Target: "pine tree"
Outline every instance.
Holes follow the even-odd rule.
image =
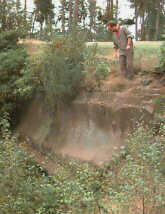
[[[163,26],[163,24],[165,20],[163,13],[163,6],[165,2],[164,0],[140,0],[129,0],[130,3],[132,8],[135,8],[135,23],[136,39],[138,39],[138,36],[140,37],[141,40],[156,40],[160,39],[160,36],[162,32]],[[139,35],[138,34],[138,23],[141,23],[140,31]]]
[[[52,20],[54,17],[54,13],[53,8],[54,10],[54,3],[53,5],[52,0],[34,0],[35,8],[36,6],[35,12],[37,16],[37,21],[40,22],[41,28],[42,31],[43,24],[45,21],[46,26],[49,27],[49,25],[52,25]]]

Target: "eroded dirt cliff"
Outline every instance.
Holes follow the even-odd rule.
[[[111,159],[113,154],[117,153],[124,144],[124,141],[129,131],[133,130],[138,121],[143,121],[150,125],[155,113],[156,108],[154,100],[165,94],[165,88],[161,83],[160,79],[150,76],[144,80],[141,76],[136,75],[133,80],[128,80],[124,78],[118,73],[114,73],[112,72],[106,80],[101,88],[96,91],[82,93],[71,105],[62,107],[54,114],[49,113],[41,95],[39,95],[27,106],[26,110],[23,110],[19,126],[17,127],[17,131],[23,136],[27,143],[33,144],[35,148],[45,151],[47,153],[55,153],[87,161],[91,161],[97,164],[101,164]]]

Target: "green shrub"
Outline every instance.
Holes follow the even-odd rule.
[[[101,60],[99,61],[98,62],[96,67],[95,74],[96,78],[98,81],[105,80],[105,79],[107,76],[111,71],[111,70],[108,63],[107,62],[102,60],[101,62]]]
[[[118,170],[117,176],[115,181],[116,187],[111,193],[111,201],[120,205],[120,211],[124,210],[123,212],[129,213],[140,214],[142,213],[147,214],[162,214],[165,207],[165,194],[164,190],[165,186],[165,178],[162,173],[161,164],[164,160],[165,142],[164,138],[165,132],[165,128],[163,125],[161,128],[161,137],[154,137],[152,132],[143,128],[144,127],[139,126],[132,136],[131,135],[127,141],[126,146],[122,152],[123,158],[122,164]]]
[[[156,72],[162,74],[165,72],[165,43],[163,40],[161,47],[160,45],[160,49],[159,60],[160,64],[155,67]],[[165,39],[165,37],[162,38]]]
[[[122,213],[135,214],[162,214],[165,207],[165,191],[164,193],[165,183],[164,165],[165,155],[165,127],[161,126],[161,135],[154,138],[152,132],[139,126],[133,135],[130,136],[125,146],[121,148],[122,150],[120,155],[114,157],[112,161],[107,163],[103,166],[95,166],[89,163],[85,163],[78,161],[65,159],[54,154],[55,163],[57,166],[54,176],[48,176],[47,172],[22,150],[14,137],[11,137],[7,130],[9,126],[6,115],[1,121],[1,127],[5,134],[0,140],[0,209],[1,213],[40,214],[50,213],[80,214],[88,213],[90,214],[98,212],[105,214],[111,212],[114,214]]]
[[[1,213],[6,213],[11,214],[15,213],[26,214],[42,214],[49,213],[53,214],[70,213],[84,213],[84,211],[90,211],[89,213],[93,212],[96,207],[101,208],[101,203],[104,193],[101,189],[101,183],[103,180],[103,170],[86,163],[81,163],[78,161],[71,161],[60,158],[62,157],[57,157],[57,161],[58,167],[55,176],[48,176],[47,172],[33,161],[32,157],[28,157],[25,151],[21,150],[16,138],[12,137],[8,131],[9,129],[8,117],[4,116],[1,120],[1,127],[5,134],[3,136],[0,140],[0,206]]]
[[[3,112],[13,112],[17,106],[18,102],[19,104],[20,99],[29,97],[32,93],[33,89],[32,82],[34,77],[32,71],[30,71],[30,67],[27,66],[28,60],[28,56],[25,49],[21,45],[17,44],[18,38],[18,33],[13,31],[9,31],[11,32],[4,32],[0,34],[0,62],[1,60],[0,69],[0,74],[1,72],[0,81],[0,114]]]
[[[14,48],[14,49],[18,47],[18,39],[19,35],[18,31],[10,30],[12,31],[8,31],[2,32],[0,34],[0,52],[8,49]]]
[[[101,85],[103,80],[105,80],[108,75],[111,71],[110,67],[110,63],[108,60],[101,58],[100,59],[97,55],[99,50],[97,45],[88,45],[88,52],[87,52],[84,65],[85,65],[85,76],[84,89],[88,91],[90,91],[97,90]]]
[[[81,36],[78,34],[76,35],[71,35],[57,39],[53,41],[49,45],[47,49],[45,50],[45,54],[41,60],[41,62],[38,68],[38,75],[41,85],[41,87],[44,92],[46,96],[46,99],[50,105],[54,108],[57,104],[62,103],[70,103],[79,93],[81,89],[84,76],[84,65],[87,48],[85,45],[84,41],[79,38]]]

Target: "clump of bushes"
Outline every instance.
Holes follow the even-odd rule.
[[[39,214],[52,213],[50,214],[60,213],[72,214],[94,213],[98,212],[107,213],[111,212],[115,214],[122,213],[149,214],[163,214],[165,207],[165,171],[164,166],[165,156],[165,128],[163,124],[161,127],[161,136],[154,136],[151,130],[145,129],[140,125],[134,133],[130,135],[125,145],[121,148],[121,152],[118,156],[114,156],[112,161],[108,162],[103,166],[95,166],[91,164],[74,160],[68,160],[56,155],[54,156],[57,167],[54,176],[48,176],[47,172],[41,167],[19,147],[18,141],[7,132],[9,125],[5,116],[1,124],[2,130],[5,130],[3,137],[0,141],[0,209],[2,213]]]
[[[160,48],[159,61],[159,66],[158,64],[155,68],[156,74],[162,75],[163,73],[164,75],[165,69],[165,41],[164,41],[163,42]],[[165,40],[165,36],[163,33],[162,38],[162,39]]]
[[[90,46],[88,47],[88,51],[85,62],[85,72],[84,85],[84,89],[89,92],[94,91],[95,91],[101,87],[103,81],[103,79],[104,81],[111,71],[110,66],[110,62],[109,64],[108,60],[101,58],[98,57],[98,51],[97,46],[93,45],[95,46]]]
[[[48,46],[45,50],[44,56],[40,59],[40,63],[37,67],[36,75],[37,75],[40,83],[41,89],[44,92],[48,105],[56,109],[57,105],[61,103],[69,103],[73,101],[80,92],[82,90],[86,89],[95,82],[96,87],[100,86],[101,82],[107,75],[110,70],[107,62],[99,59],[97,56],[97,47],[93,46],[87,46],[85,43],[85,39],[81,38],[81,33],[77,32],[72,34],[61,37],[55,38]],[[92,80],[90,82],[90,76]]]
[[[120,168],[118,168],[117,173],[115,177],[114,186],[116,186],[111,193],[111,201],[118,204],[118,210],[128,213],[134,213],[138,214],[143,213],[145,214],[152,213],[162,214],[165,207],[165,194],[164,190],[165,186],[165,176],[164,172],[162,168],[164,160],[165,150],[165,126],[162,124],[159,131],[162,134],[157,133],[157,137],[150,129],[145,129],[141,126],[138,126],[134,133],[128,137],[125,148],[124,146],[121,153],[121,164],[119,164]]]
[[[18,44],[18,37],[19,35],[17,31],[8,31],[0,33],[0,62],[1,60],[0,69],[0,74],[1,72],[0,81],[0,116],[6,111],[11,113],[16,110],[17,105],[23,97],[24,98],[25,98],[32,94],[33,88],[31,82],[33,78],[33,75],[27,65],[28,61],[28,56],[26,51],[22,45]]]
[[[63,37],[60,39],[55,39],[50,43],[45,51],[45,53],[41,60],[39,65],[37,69],[37,73],[40,83],[42,92],[44,91],[45,96],[50,106],[54,108],[60,103],[68,103],[72,101],[79,93],[81,88],[81,84],[83,80],[84,62],[85,58],[84,57],[84,52],[86,48],[83,40],[78,39],[79,35]]]

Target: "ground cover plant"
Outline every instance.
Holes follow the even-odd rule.
[[[83,162],[62,157],[58,155],[54,156],[56,167],[54,175],[50,176],[46,170],[41,167],[34,161],[32,156],[27,155],[26,151],[23,147],[24,143],[18,141],[15,137],[11,135],[10,128],[8,121],[8,115],[4,114],[1,123],[1,128],[0,149],[0,182],[1,186],[0,193],[0,207],[1,213],[40,214],[50,213],[52,214],[59,213],[72,214],[95,213],[110,213],[117,214],[121,213],[138,214],[163,214],[165,207],[165,173],[164,169],[165,147],[165,127],[163,123],[161,125],[157,135],[149,129],[139,125],[133,134],[129,135],[124,147],[118,155],[113,157],[112,161],[108,162],[100,167],[87,162]]]

